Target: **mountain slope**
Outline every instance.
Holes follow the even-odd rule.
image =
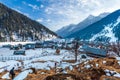
[[[100,20],[95,23],[94,23],[91,25],[90,25],[82,30],[80,30],[75,33],[68,36],[67,38],[74,38],[72,37],[86,40],[90,40],[105,41],[112,41],[110,42],[120,40],[120,33],[119,35],[120,31],[120,16],[119,18],[120,14],[120,10],[118,10],[110,14],[104,18]]]
[[[90,25],[100,20],[109,14],[110,13],[103,13],[98,16],[89,15],[87,18],[78,24],[76,25],[72,24],[68,26],[64,27],[57,31],[56,32],[57,34],[63,37],[69,36],[70,35],[82,29],[83,29],[89,25]],[[64,34],[61,33],[65,32],[64,33]]]
[[[25,16],[11,9],[0,3],[0,41],[24,41],[29,40],[31,41],[45,39],[50,39],[55,38],[58,36],[53,32],[51,31],[47,28],[41,24],[33,20],[32,20]]]

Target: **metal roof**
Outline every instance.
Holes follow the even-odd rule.
[[[82,47],[84,51],[95,55],[106,56],[107,55],[107,51],[105,49],[101,49],[92,47],[86,46],[88,45],[83,45],[83,47]]]

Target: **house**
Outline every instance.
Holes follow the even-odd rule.
[[[55,43],[52,41],[44,41],[43,43],[43,47],[46,48],[53,48],[53,47]]]
[[[37,42],[35,44],[35,48],[42,48],[43,47],[43,43]]]
[[[101,49],[93,47],[89,47],[88,45],[83,45],[82,48],[87,55],[93,57],[106,57],[107,55],[107,51],[105,49]]]
[[[25,47],[26,51],[28,49],[35,49],[35,44],[33,43],[28,43],[30,44],[26,44]]]
[[[19,50],[21,48],[17,45],[13,45],[15,46],[11,46],[10,49],[11,50]]]
[[[21,50],[16,50],[16,52],[15,50],[13,54],[16,55],[25,55],[25,51]]]
[[[4,48],[11,48],[12,45],[8,44],[6,45],[1,46]]]
[[[14,45],[10,47],[10,50],[17,50],[22,49],[22,45]]]

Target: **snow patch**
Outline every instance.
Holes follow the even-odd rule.
[[[9,72],[6,73],[6,74],[2,76],[2,79],[10,79],[9,74]]]
[[[22,72],[17,76],[12,80],[24,80],[27,76],[28,74],[32,72],[32,70],[27,70]]]
[[[88,69],[92,67],[89,65],[85,65],[85,69],[86,68]]]
[[[107,63],[105,62],[107,61],[103,61],[103,64]]]
[[[118,77],[120,78],[120,74],[118,73],[113,76]]]

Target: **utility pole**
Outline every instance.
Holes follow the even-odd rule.
[[[78,40],[75,40],[75,61],[77,62],[78,50],[79,47]]]

